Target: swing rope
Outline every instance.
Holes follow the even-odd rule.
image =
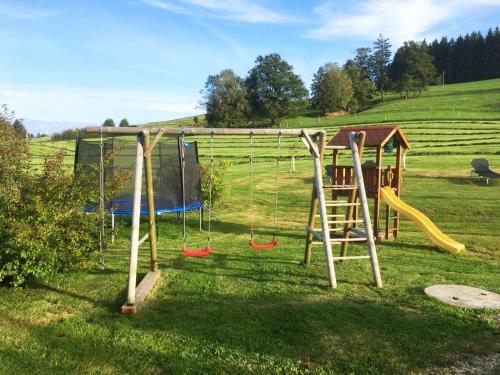
[[[272,248],[278,245],[276,238],[277,218],[278,203],[279,175],[280,158],[281,140],[282,134],[281,129],[279,129],[278,136],[278,144],[276,161],[275,180],[274,209],[273,230],[273,234],[272,241],[266,244],[256,244],[254,241],[254,211],[255,211],[253,203],[253,130],[250,131],[250,149],[249,153],[250,165],[250,189],[251,227],[251,240],[249,244],[253,249],[262,250]]]
[[[183,212],[183,242],[182,251],[186,256],[193,257],[198,257],[205,256],[211,253],[212,249],[210,244],[211,238],[211,221],[212,199],[212,184],[214,161],[213,163],[214,155],[214,131],[211,129],[210,148],[210,169],[209,192],[209,215],[208,226],[207,243],[205,247],[199,250],[191,250],[186,247],[186,241],[187,237],[186,230],[186,206],[185,183],[185,132],[183,128],[181,139],[181,158],[182,178]]]

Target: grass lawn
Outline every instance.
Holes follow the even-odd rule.
[[[219,221],[214,222],[212,238],[214,252],[205,258],[186,258],[180,253],[181,229],[173,216],[163,216],[159,223],[159,260],[162,276],[157,288],[137,315],[121,315],[119,310],[126,293],[129,230],[125,219],[120,219],[116,243],[108,249],[104,272],[91,263],[86,269],[59,274],[52,282],[38,282],[24,289],[0,288],[3,303],[0,307],[0,373],[82,373],[95,374],[142,373],[149,374],[172,373],[270,373],[387,374],[444,372],[458,356],[463,361],[500,352],[499,311],[462,309],[445,305],[424,295],[423,288],[435,284],[461,284],[483,288],[499,293],[500,181],[485,182],[470,176],[470,158],[485,156],[493,168],[500,169],[500,109],[478,111],[475,119],[438,118],[438,104],[433,105],[431,120],[415,120],[410,110],[401,119],[401,126],[413,147],[408,154],[402,197],[404,201],[425,213],[450,237],[465,244],[467,250],[463,255],[454,256],[433,246],[411,222],[402,219],[400,238],[377,246],[384,289],[373,287],[369,261],[345,262],[336,266],[339,287],[334,290],[327,287],[326,268],[321,247],[315,247],[312,265],[302,265],[308,206],[312,183],[312,165],[299,141],[285,139],[282,152],[284,159],[280,170],[279,247],[269,251],[254,251],[248,247],[249,229],[247,139],[237,137],[216,139],[216,156],[233,162],[227,177],[231,187],[227,199],[215,207]],[[276,152],[274,139],[260,138],[255,140],[257,157],[254,180],[256,184],[257,242],[269,242],[272,231],[273,158]],[[408,104],[395,100],[384,105],[418,105],[417,100],[439,103],[446,95],[463,104],[462,96],[480,97],[478,107],[492,98],[499,103],[500,79],[472,84],[452,85],[440,95],[435,87]],[[351,116],[335,120],[308,119],[307,126],[326,128],[330,137],[342,125],[356,120]],[[197,216],[189,219],[188,245],[193,248],[203,247],[206,234],[197,231]],[[141,247],[139,269],[142,277],[148,269],[147,248]],[[288,173],[289,156],[295,152],[298,157],[296,173]],[[198,137],[203,158],[208,154],[207,139]],[[366,246],[352,245],[352,254],[365,254]],[[371,109],[375,123],[379,115],[375,107]],[[373,153],[367,152],[364,158],[373,158]],[[72,148],[71,143],[56,145]]]

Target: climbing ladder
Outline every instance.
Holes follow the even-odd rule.
[[[312,195],[308,226],[306,227],[307,233],[305,256],[305,264],[311,261],[312,245],[321,244],[323,246],[326,259],[329,283],[332,288],[337,286],[334,261],[339,261],[357,259],[370,259],[374,281],[377,287],[382,286],[375,244],[361,167],[361,157],[366,132],[350,132],[349,137],[350,146],[344,149],[351,149],[354,171],[350,185],[337,185],[333,179],[324,184],[323,177],[322,162],[325,146],[324,142],[319,145],[319,156],[315,162],[315,184]],[[366,242],[368,247],[368,255],[358,255],[348,256],[347,251],[348,242]],[[347,192],[348,200],[326,200],[325,192],[335,193]],[[341,244],[341,251],[339,256],[332,256],[332,245],[336,243]],[[357,207],[361,209],[362,219],[354,218],[354,211]],[[321,228],[315,228],[316,217],[320,219]],[[347,209],[345,214],[338,214],[339,209]],[[340,234],[336,227],[344,227]],[[331,214],[327,213],[329,209],[333,210]],[[363,224],[364,228],[359,228],[359,224]],[[329,194],[333,197],[339,194]]]

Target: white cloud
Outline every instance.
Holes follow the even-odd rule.
[[[189,13],[188,9],[176,5],[169,2],[158,0],[139,0],[144,4],[172,12],[178,14],[189,14]]]
[[[21,19],[31,19],[47,17],[55,15],[59,13],[58,11],[50,10],[39,9],[20,5],[16,4],[11,4],[4,2],[0,2],[0,15],[8,18]]]
[[[200,11],[206,11],[202,15],[209,17],[252,23],[286,23],[299,21],[298,18],[271,10],[253,1],[243,0],[180,0],[185,6],[176,5],[173,1],[159,0],[140,0],[144,4],[177,13],[192,14],[196,13],[200,14]]]
[[[320,17],[320,25],[308,32],[305,36],[319,40],[327,40],[340,37],[373,38],[380,33],[390,38],[393,43],[400,44],[404,41],[412,39],[421,39],[427,36],[435,27],[440,26],[445,22],[466,14],[481,7],[495,7],[500,6],[500,0],[478,0],[474,1],[458,0],[368,0],[356,3],[355,10],[351,12],[337,11],[333,1],[326,2],[314,8],[314,12]]]

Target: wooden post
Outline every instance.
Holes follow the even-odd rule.
[[[385,240],[389,240],[390,226],[390,217],[391,211],[390,207],[386,203],[385,220],[385,229],[384,234]],[[388,165],[384,175],[384,181],[385,181],[387,185],[391,186],[393,177],[391,167],[392,166]]]
[[[153,187],[152,166],[152,160],[151,153],[154,143],[150,150],[150,141],[148,132],[144,132],[144,149],[149,152],[144,153],[144,157],[146,181],[146,188],[148,211],[149,235],[151,271],[154,272],[158,270],[157,259],[157,249],[156,226],[155,218],[154,195]],[[162,132],[159,132],[156,137],[161,136]]]
[[[352,223],[354,210],[354,206],[349,206],[347,210],[346,221],[344,225],[343,233],[345,240],[342,244],[341,249],[341,257],[347,256],[348,241],[350,234],[350,230],[352,227]],[[361,160],[363,151],[366,134],[365,132],[360,132],[356,140],[358,149],[357,153],[359,161]],[[352,189],[349,195],[348,202],[351,203],[355,203],[356,201],[357,189]],[[357,184],[356,175],[356,171],[354,167],[350,182],[353,186]]]
[[[334,184],[338,184],[337,178],[336,169],[338,165],[339,154],[339,150],[334,148],[333,152],[332,161],[332,183]],[[337,199],[337,197],[336,190],[332,190],[331,195],[332,201],[338,200]],[[337,207],[333,206],[332,209],[332,215],[336,215],[338,210],[337,211]],[[335,232],[337,228],[336,229],[337,224],[333,224],[331,229],[334,233]]]
[[[402,163],[403,149],[402,145],[398,142],[396,157],[396,167],[395,165],[396,171],[395,176],[396,180],[395,185],[396,183],[396,195],[399,199],[401,192],[401,183]],[[395,211],[394,226],[394,238],[397,238],[399,231],[400,216],[398,211]]]
[[[350,131],[349,138],[351,146],[354,168],[357,179],[359,193],[359,197],[361,204],[361,208],[363,212],[363,220],[366,233],[370,257],[372,271],[375,283],[377,287],[382,287],[382,283],[379,269],[378,258],[376,251],[375,243],[372,229],[368,205],[360,160],[358,152],[358,147],[356,141],[356,133]]]
[[[336,288],[337,286],[334,264],[331,245],[330,234],[328,223],[328,216],[326,209],[325,196],[323,186],[322,154],[323,154],[325,143],[325,137],[323,132],[319,140],[319,155],[313,155],[315,175],[315,186],[317,193],[317,206],[319,207],[319,211],[321,222],[324,250],[327,267],[328,278],[330,287]],[[312,233],[308,232],[311,235],[312,237]]]
[[[315,220],[317,212],[318,200],[317,191],[314,185],[311,194],[310,208],[307,227],[314,228],[315,224]],[[312,255],[312,249],[313,235],[307,231],[306,236],[306,243],[304,255],[304,264],[310,264]],[[320,170],[322,167],[324,156],[325,144],[326,142],[324,133],[320,133],[320,139],[318,147],[320,166]],[[314,155],[315,154],[311,153],[314,159]]]
[[[374,218],[373,222],[374,234],[376,240],[380,242],[380,235],[379,231],[380,227],[380,193],[381,175],[382,149],[379,145],[376,150],[376,167],[375,174],[376,192],[374,200]]]
[[[143,165],[143,151],[142,134],[137,134],[136,158],[135,167],[134,189],[133,202],[132,225],[130,245],[129,274],[128,282],[127,301],[127,305],[135,305],[137,273],[139,234],[141,202],[142,175]]]

